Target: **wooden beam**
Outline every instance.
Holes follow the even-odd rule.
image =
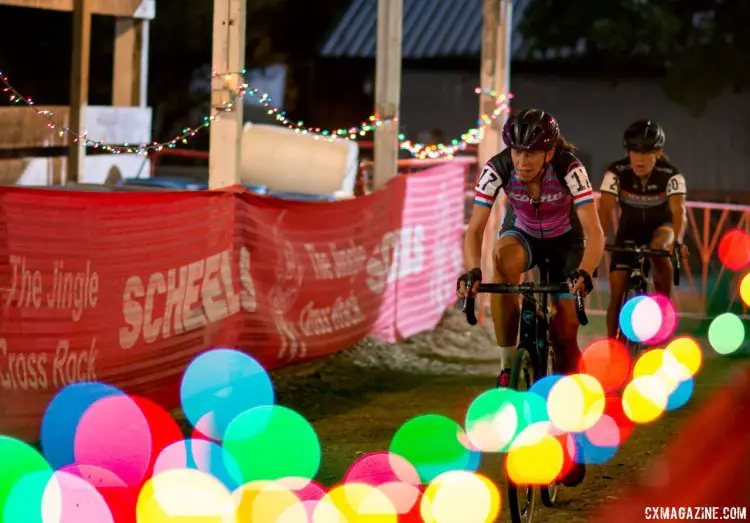
[[[243,117],[243,100],[237,100],[232,111],[222,113],[213,123],[210,128],[209,172],[209,185],[211,189],[222,188],[241,183],[241,157],[240,152],[242,143]],[[246,0],[214,0],[213,56],[211,69],[216,72],[239,72],[244,69],[245,59]],[[233,100],[233,94],[237,92],[244,80],[240,75],[234,74],[226,77],[215,77],[212,82],[212,106],[214,111],[219,111]]]
[[[148,51],[148,43],[149,21],[126,18],[120,18],[116,20],[113,68],[113,106],[132,106],[145,107],[147,95]]]
[[[155,18],[155,0],[91,0],[91,10],[92,14],[143,19],[151,20]],[[72,12],[74,7],[75,0],[0,0],[0,6],[12,6],[46,10],[63,11]]]
[[[73,49],[71,71],[70,112],[70,129],[82,137],[86,132],[86,118],[85,114],[88,103],[89,71],[90,63],[91,24],[92,18],[90,8],[92,0],[74,0],[75,6],[73,13]],[[86,151],[84,140],[79,140],[69,144],[69,168],[67,174],[69,182],[76,182],[83,177],[83,171]]]
[[[375,114],[382,118],[395,119],[394,123],[377,127],[374,134],[374,169],[373,178],[375,190],[397,176],[398,170],[397,166],[399,146],[399,124],[402,58],[403,0],[378,0],[376,74]]]

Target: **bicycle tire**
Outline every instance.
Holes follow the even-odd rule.
[[[552,483],[548,485],[540,487],[540,497],[543,505],[547,507],[551,507],[555,506],[559,492],[560,484],[558,483]],[[554,348],[550,340],[548,340],[547,350],[545,375],[550,375],[554,374],[557,368],[554,353]]]
[[[536,499],[536,486],[518,486],[507,477],[508,507],[511,523],[532,523]],[[528,350],[523,347],[519,347],[516,352],[511,369],[510,388],[519,391],[528,390],[535,380],[536,372],[532,358]],[[519,501],[519,494],[523,494],[524,501],[523,507]]]

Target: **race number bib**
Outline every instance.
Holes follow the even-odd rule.
[[[679,174],[676,174],[671,177],[667,183],[667,187],[666,191],[668,196],[686,194],[686,183],[683,175]]]
[[[609,171],[605,172],[603,181],[600,188],[600,191],[617,195],[619,194],[619,180],[615,173]]]

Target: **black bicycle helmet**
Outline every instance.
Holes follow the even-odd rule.
[[[663,129],[659,124],[652,120],[642,119],[631,124],[625,131],[623,137],[623,145],[627,150],[637,152],[649,152],[663,147],[666,140],[665,134]]]
[[[553,115],[538,109],[526,109],[510,116],[504,126],[503,131],[503,140],[506,146],[513,149],[532,150],[548,150],[555,146],[560,135],[559,125]]]

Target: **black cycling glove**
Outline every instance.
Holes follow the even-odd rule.
[[[469,284],[468,286],[469,280],[471,280],[472,286],[476,281],[481,283],[482,279],[482,272],[480,268],[474,268],[469,271],[458,278],[457,283],[457,290],[459,290],[462,281],[466,286],[468,291]]]
[[[590,274],[586,271],[580,268],[571,272],[569,276],[569,281],[575,284],[579,278],[583,278],[584,284],[587,294],[592,292],[594,287],[592,278]]]

